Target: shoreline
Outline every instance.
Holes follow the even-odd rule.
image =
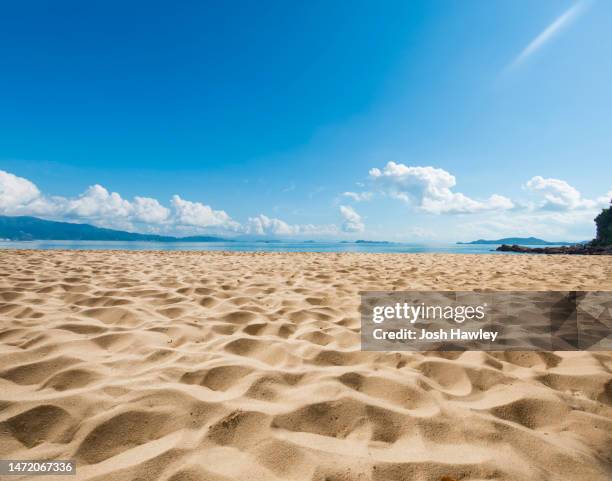
[[[521,246],[516,247],[527,250],[500,250],[501,246],[496,249],[491,249],[485,252],[436,252],[432,251],[420,252],[378,252],[356,251],[285,251],[257,250],[249,251],[245,250],[189,249],[115,249],[77,248],[73,249],[61,248],[24,248],[0,247],[0,254],[9,252],[24,253],[49,252],[62,253],[137,253],[170,254],[176,253],[191,254],[249,255],[315,255],[332,256],[336,255],[361,256],[398,256],[402,257],[411,256],[447,256],[492,257],[501,259],[512,257],[523,257],[514,254],[550,254],[557,258],[562,256],[573,257],[579,256],[590,257],[594,254],[562,252],[540,252],[538,248],[529,248]],[[516,246],[508,246],[513,248]],[[496,253],[496,251],[504,253]]]

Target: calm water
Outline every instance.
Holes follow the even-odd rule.
[[[470,245],[419,243],[363,244],[332,242],[276,242],[272,243],[239,241],[235,242],[192,242],[180,243],[132,242],[110,241],[25,241],[21,242],[7,241],[0,241],[0,249],[34,249],[105,250],[161,250],[208,251],[277,252],[353,252],[376,253],[435,253],[488,254],[492,253],[505,254],[494,250],[498,245]]]

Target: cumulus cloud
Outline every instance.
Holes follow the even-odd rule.
[[[209,227],[220,227],[232,230],[238,230],[241,225],[237,222],[232,220],[226,212],[221,210],[213,210],[211,207],[201,203],[188,201],[183,199],[177,195],[173,195],[171,202],[174,212],[176,223],[180,225],[198,227],[204,228]]]
[[[373,196],[373,192],[353,192],[347,191],[342,194],[342,195],[351,199],[357,202],[362,201],[367,201],[371,200]]]
[[[139,221],[144,223],[159,224],[165,223],[170,218],[170,210],[159,203],[156,199],[145,197],[140,197],[136,196],[134,199],[133,206],[135,218]]]
[[[360,215],[351,207],[342,205],[340,208],[340,212],[344,220],[342,227],[342,231],[349,233],[363,232],[365,228]]]
[[[96,184],[91,186],[82,194],[78,198],[67,201],[65,213],[68,217],[97,219],[120,218],[126,218],[130,217],[132,210],[132,206],[130,202],[124,199],[116,192],[111,193],[100,185]]]
[[[18,212],[23,207],[31,204],[39,199],[41,195],[39,190],[33,183],[28,180],[0,170],[0,212],[7,214]]]
[[[291,235],[295,234],[297,230],[295,226],[292,226],[282,220],[275,218],[270,218],[262,214],[258,215],[258,216],[249,218],[248,221],[247,232],[250,233],[260,235]]]
[[[604,206],[609,202],[612,192],[605,196],[600,197],[595,200],[584,198],[578,190],[563,180],[552,178],[546,178],[539,176],[535,176],[526,183],[526,188],[531,191],[543,195],[544,199],[537,207],[543,210],[558,211],[565,211],[586,209],[589,210]]]
[[[182,231],[184,227],[199,228],[213,227],[233,231],[240,230],[240,224],[230,218],[228,214],[221,210],[214,210],[205,204],[185,200],[175,195],[171,201],[171,210],[153,198],[136,196],[133,200],[124,199],[117,192],[110,192],[104,187],[98,184],[92,185],[76,198],[56,197],[45,197],[31,181],[0,170],[0,215],[36,215],[54,219],[61,219],[87,222],[102,226],[134,230],[136,225],[145,230],[158,232],[175,228]]]
[[[49,198],[39,197],[40,203],[47,207],[46,212],[39,209],[33,209],[32,214],[44,215],[72,220],[85,221],[108,227],[134,229],[133,223],[144,224],[154,224],[158,225],[166,223],[170,217],[170,210],[159,203],[156,199],[136,196],[132,201],[123,198],[117,192],[110,192],[100,184],[94,184],[76,198],[53,197]]]
[[[316,236],[323,235],[333,235],[338,233],[338,228],[334,225],[292,224],[290,224],[280,219],[275,218],[271,218],[265,215],[262,214],[248,219],[248,223],[245,229],[245,233],[257,235],[289,236],[306,235]]]
[[[431,167],[409,166],[400,163],[388,162],[384,169],[373,168],[369,172],[369,178],[381,191],[391,196],[416,206],[424,212],[436,214],[471,213],[492,210],[506,210],[511,209],[515,206],[511,200],[495,193],[486,200],[475,200],[459,192],[455,192],[451,189],[457,184],[454,176],[443,169]]]
[[[65,199],[58,197],[52,197],[48,198],[42,195],[37,186],[27,179],[16,176],[13,174],[0,170],[0,215],[27,215],[54,216],[65,208]]]
[[[0,215],[35,215],[57,220],[69,220],[89,223],[106,227],[162,233],[180,232],[184,234],[208,231],[243,233],[258,235],[293,236],[327,236],[339,234],[340,230],[336,225],[290,224],[282,220],[261,215],[249,218],[247,223],[243,225],[232,219],[224,210],[216,210],[204,203],[187,200],[175,194],[171,199],[169,208],[153,198],[136,196],[132,200],[126,199],[116,192],[111,192],[101,185],[96,184],[89,187],[80,195],[73,198],[44,196],[33,182],[0,170]]]

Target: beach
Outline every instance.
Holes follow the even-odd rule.
[[[47,476],[39,479],[174,481],[340,481],[541,480],[606,481],[612,478],[612,352],[364,352],[360,350],[359,292],[370,290],[612,290],[612,258],[607,256],[523,255],[197,252],[125,251],[0,250],[0,459],[73,459],[78,469],[75,476]]]

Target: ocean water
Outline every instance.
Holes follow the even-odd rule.
[[[51,249],[72,250],[127,250],[196,251],[228,251],[251,252],[351,252],[374,253],[446,253],[469,254],[484,254],[517,255],[513,253],[495,252],[497,245],[485,244],[473,244],[467,245],[436,243],[391,243],[387,244],[371,243],[315,242],[249,242],[245,241],[227,242],[176,242],[168,243],[124,241],[0,241],[0,249],[36,249],[47,250]]]

